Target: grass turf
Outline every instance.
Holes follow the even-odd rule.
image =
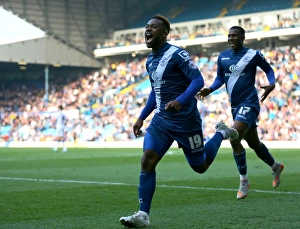
[[[37,149],[33,148],[21,149],[0,148],[0,228],[6,229],[33,228],[94,228],[113,229],[124,228],[119,222],[119,217],[130,215],[138,210],[137,189],[139,175],[141,149],[71,149],[66,153],[58,152],[54,153],[51,149]],[[300,155],[299,149],[271,149],[272,153],[276,160],[281,161],[285,164],[281,185],[276,189],[271,187],[272,177],[269,167],[257,158],[253,151],[247,149],[248,172],[251,185],[251,191],[245,200],[236,200],[236,193],[239,183],[239,178],[231,150],[222,148],[210,169],[204,174],[200,175],[195,173],[188,165],[181,151],[172,148],[159,164],[157,168],[157,186],[151,209],[151,228],[163,229],[188,228],[194,229],[207,228],[300,228],[299,211],[300,189],[299,181],[300,173],[299,167]]]

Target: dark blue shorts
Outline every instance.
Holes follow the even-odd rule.
[[[236,121],[240,121],[247,124],[248,128],[249,129],[254,126],[257,126],[257,120],[259,113],[259,112],[256,107],[252,107],[248,105],[242,104],[233,109],[232,107],[232,112],[233,120]]]
[[[190,165],[197,165],[201,164],[205,161],[206,157],[203,151],[204,144],[203,139],[202,127],[201,119],[195,119],[187,120],[183,122],[174,122],[159,116],[160,115],[155,115],[146,131],[146,134],[144,140],[143,150],[150,149],[158,153],[162,157],[163,157],[175,140],[177,142],[179,147],[182,148],[187,160]]]

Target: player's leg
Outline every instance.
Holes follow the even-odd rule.
[[[250,128],[244,138],[247,142],[250,148],[254,150],[257,156],[263,161],[271,167],[274,178],[272,182],[272,186],[275,188],[279,186],[280,182],[280,175],[284,168],[283,164],[279,162],[276,162],[272,155],[271,154],[268,149],[259,139],[256,126],[255,126],[251,128]]]
[[[61,136],[61,133],[60,129],[57,129],[56,145],[54,148],[55,153],[57,150],[58,150]]]
[[[248,127],[246,123],[236,120],[233,125],[233,127],[237,130],[239,134],[239,138],[235,140],[231,140],[230,142],[233,150],[233,154],[240,177],[240,185],[237,194],[237,199],[242,199],[246,197],[247,197],[250,187],[247,171],[246,152],[246,151],[241,142],[241,141],[247,132],[248,131]]]
[[[216,156],[222,142],[225,139],[233,138],[234,139],[238,138],[238,134],[236,130],[232,128],[227,127],[224,123],[218,123],[216,127],[216,132],[212,138],[203,145],[203,136],[202,131],[197,130],[192,132],[184,138],[181,138],[180,144],[182,147],[185,154],[187,160],[192,169],[196,172],[202,174],[207,170],[214,160]],[[185,143],[188,142],[189,144]]]
[[[242,104],[238,107],[232,109],[232,113],[234,121],[233,127],[237,130],[239,134],[239,138],[235,140],[230,140],[233,151],[234,158],[240,175],[240,186],[237,195],[237,199],[242,199],[246,197],[248,193],[250,187],[248,179],[247,168],[246,155],[246,151],[241,142],[241,141],[250,129],[254,126],[256,126],[256,121],[259,114],[259,109],[255,106],[252,107],[247,105]]]
[[[152,125],[150,125],[146,133],[144,138],[143,155],[141,161],[141,171],[139,177],[138,197],[139,201],[139,211],[133,215],[125,217],[121,217],[120,220],[121,224],[131,227],[141,227],[150,225],[149,217],[152,200],[155,191],[156,185],[156,173],[155,169],[158,163],[170,147],[173,141],[174,140],[167,136],[167,132],[161,132],[161,129],[159,130]]]
[[[55,141],[55,145],[53,149],[54,153],[55,152],[58,150],[59,142],[59,136],[57,136],[59,135],[55,136],[54,141]]]
[[[64,135],[62,127],[58,127],[57,130],[57,139],[56,148],[55,146],[54,151],[58,151],[57,150],[59,147],[60,142],[62,142],[63,135]]]
[[[163,142],[158,139],[148,132],[147,132],[144,138],[144,152],[141,161],[141,167],[139,187],[138,190],[140,206],[140,210],[145,212],[148,214],[150,213],[150,209],[152,198],[154,194],[156,183],[156,172],[155,170],[156,166],[161,159],[170,147],[173,140],[169,138],[169,141]]]
[[[155,168],[157,164],[161,158],[156,152],[150,149],[146,149],[143,154],[141,161],[141,171],[139,175],[138,197],[139,203],[139,211],[132,215],[120,218],[120,223],[125,226],[132,227],[142,227],[149,226],[150,222],[149,218],[150,210],[151,205],[156,186],[156,173]],[[145,137],[149,142],[149,136],[151,139],[151,134],[146,134]]]
[[[67,152],[67,149],[65,141],[66,141],[67,137],[67,133],[63,130],[62,145],[63,143],[63,152]]]

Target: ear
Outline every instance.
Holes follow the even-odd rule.
[[[164,31],[163,36],[166,37],[167,37],[169,33],[166,31]]]

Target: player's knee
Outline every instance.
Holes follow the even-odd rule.
[[[144,152],[144,153],[141,159],[141,167],[143,171],[154,171],[156,166],[160,159],[159,155],[154,152]]]
[[[155,160],[154,158],[150,158],[144,155],[141,159],[141,164],[144,165],[149,165],[154,164]]]
[[[191,164],[191,168],[196,172],[200,174],[206,173],[204,172],[208,169],[208,165],[207,167],[206,163],[203,163],[203,164],[196,166],[192,166]]]
[[[240,140],[238,139],[234,140],[230,140],[230,143],[234,152],[240,152],[244,150],[244,149],[243,145],[242,145]]]
[[[259,141],[255,142],[247,142],[249,147],[255,151],[259,151],[261,148],[261,142]]]

